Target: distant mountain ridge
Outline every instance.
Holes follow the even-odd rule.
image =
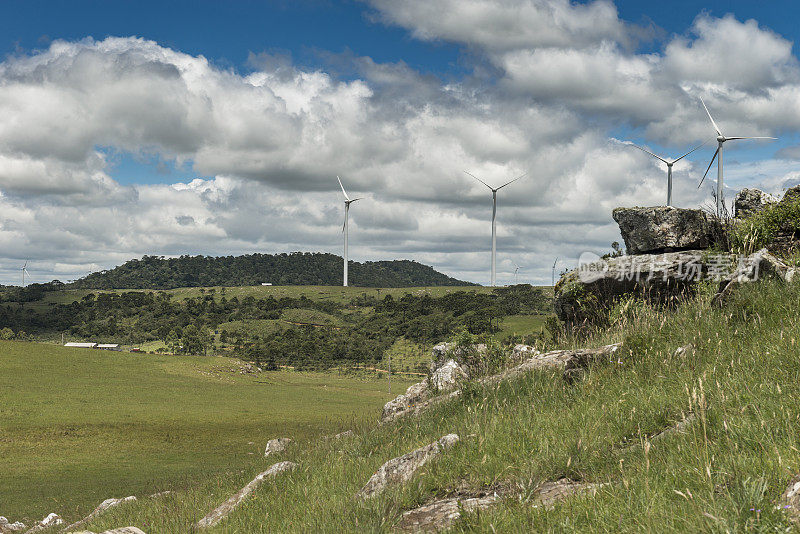
[[[234,286],[251,286],[269,283],[276,285],[340,285],[342,281],[342,258],[334,254],[293,252],[278,254],[256,254],[220,257],[187,255],[176,258],[167,258],[156,256],[145,256],[141,259],[133,259],[113,269],[94,273],[68,284],[70,289],[172,289],[182,287]],[[349,262],[349,285],[367,287],[461,286],[478,285],[455,279],[437,271],[431,267],[411,260],[393,260],[372,262]]]

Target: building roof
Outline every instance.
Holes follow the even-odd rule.
[[[69,342],[64,344],[65,347],[82,348],[94,348],[98,345],[96,343],[86,342]]]

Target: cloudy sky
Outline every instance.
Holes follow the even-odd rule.
[[[419,0],[227,2],[52,2],[10,0],[0,8],[0,283],[18,283],[25,259],[34,281],[67,280],[144,255],[276,253],[296,250],[341,253],[342,201],[335,176],[340,174],[349,192],[366,198],[351,208],[350,249],[353,260],[411,258],[468,281],[489,282],[491,193],[463,170],[497,185],[527,171],[527,176],[498,194],[498,282],[512,282],[515,261],[520,282],[550,283],[553,263],[558,258],[557,271],[573,265],[582,251],[605,252],[620,235],[609,213],[618,205],[663,205],[666,195],[665,170],[657,161],[619,141],[632,140],[671,157],[714,136],[698,98],[703,97],[726,135],[774,135],[778,142],[740,141],[726,145],[726,197],[730,200],[741,187],[761,187],[775,194],[800,182],[800,69],[794,47],[800,6],[777,0],[764,7],[750,1],[675,2],[534,0]],[[688,208],[710,203],[715,174],[697,187],[714,150],[711,143],[675,166],[674,203]]]

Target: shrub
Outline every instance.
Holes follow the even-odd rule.
[[[732,229],[730,237],[732,247],[735,251],[743,253],[751,253],[770,244],[782,233],[794,234],[800,231],[800,197],[790,199],[786,199],[776,204],[768,206],[762,211],[751,216]]]

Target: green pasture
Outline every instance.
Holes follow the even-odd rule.
[[[258,374],[239,374],[241,362],[231,358],[154,355],[66,348],[43,344],[0,341],[0,455],[3,473],[0,488],[0,514],[29,524],[54,511],[71,521],[84,515],[105,498],[132,495],[143,496],[167,489],[183,488],[202,480],[250,469],[259,464],[266,440],[286,435],[302,443],[376,419],[383,404],[389,399],[386,379],[346,377],[330,373],[267,372]],[[406,388],[411,382],[397,376],[392,387]]]

